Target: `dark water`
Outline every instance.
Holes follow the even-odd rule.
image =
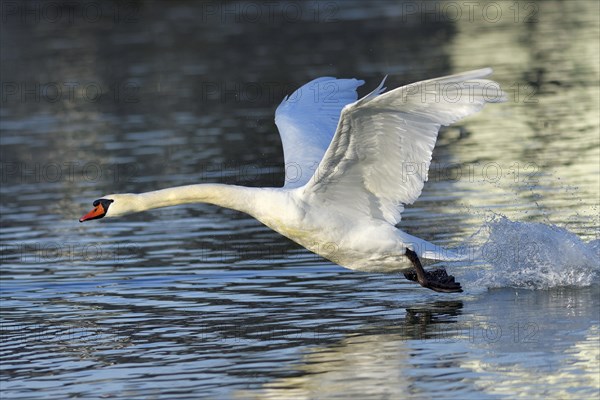
[[[3,2],[1,41],[1,312],[1,389],[3,398],[432,398],[490,399],[501,398],[594,398],[600,389],[598,242],[600,169],[599,122],[599,11],[597,2],[477,2],[470,8],[458,2],[288,2],[276,5],[258,2],[129,2],[39,3]],[[419,201],[405,210],[401,227],[410,233],[445,246],[471,250],[482,262],[450,266],[467,290],[461,295],[439,295],[395,276],[351,272],[313,255],[243,214],[206,205],[182,206],[106,221],[78,224],[77,219],[104,193],[137,192],[200,182],[219,182],[274,187],[283,183],[283,156],[272,114],[284,95],[311,79],[325,75],[366,79],[363,95],[389,73],[388,88],[418,80],[490,65],[512,101],[492,107],[441,134],[427,185]]]

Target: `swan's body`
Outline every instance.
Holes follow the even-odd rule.
[[[492,69],[482,69],[461,74],[420,82],[383,93],[382,84],[374,91],[357,101],[356,88],[364,83],[355,79],[319,78],[305,85],[283,101],[276,111],[276,121],[283,142],[286,167],[286,184],[281,188],[254,188],[217,184],[202,184],[177,187],[139,194],[117,194],[104,196],[93,204],[97,207],[79,220],[113,217],[151,209],[182,204],[204,202],[242,211],[254,217],[269,227],[321,256],[347,268],[365,271],[396,271],[423,270],[416,256],[438,260],[454,260],[456,255],[424,240],[412,236],[396,228],[404,204],[411,204],[417,199],[426,180],[432,153],[440,126],[450,124],[481,109],[485,103],[503,101],[505,97],[496,83],[482,78],[490,74]],[[424,277],[420,273],[419,282],[423,284]]]

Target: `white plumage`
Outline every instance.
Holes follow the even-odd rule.
[[[407,247],[422,257],[440,260],[458,259],[457,255],[396,228],[405,205],[413,203],[419,196],[426,181],[433,150],[440,126],[451,124],[482,109],[485,103],[505,101],[505,96],[496,82],[483,79],[493,71],[487,68],[415,83],[386,92],[382,82],[374,91],[357,101],[356,89],[365,82],[353,79],[318,78],[304,85],[281,103],[274,116],[283,144],[286,167],[286,182],[283,188],[252,188],[215,184],[192,185],[139,194],[103,195],[104,210],[94,210],[80,220],[115,216],[155,208],[187,203],[207,202],[246,212],[273,229],[320,255],[348,268],[371,271],[406,271],[413,267],[405,255]]]

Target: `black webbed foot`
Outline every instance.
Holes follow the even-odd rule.
[[[455,283],[455,279],[452,275],[448,275],[444,269],[437,269],[428,273],[426,270],[426,282],[418,282],[424,287],[426,287],[438,292],[452,293],[455,292],[463,292],[460,283],[456,282]]]
[[[418,283],[422,286],[438,292],[450,293],[463,291],[460,284],[455,279],[452,275],[448,275],[445,269],[441,268],[430,271],[425,271],[422,266],[418,257],[415,252],[408,249],[406,251],[406,256],[410,259],[414,266],[414,270],[404,273],[404,275],[407,279]]]
[[[405,278],[412,281],[417,282],[422,285],[422,286],[438,292],[444,292],[448,293],[453,292],[463,292],[460,283],[456,282],[454,276],[447,274],[446,270],[442,268],[439,268],[431,271],[424,271],[425,279],[420,281],[416,271],[411,271],[404,273]]]

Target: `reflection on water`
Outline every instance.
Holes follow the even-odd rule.
[[[158,7],[146,2],[102,3],[102,18],[91,20],[76,7],[68,21],[69,4],[60,8],[63,18],[50,20],[43,8],[4,8],[2,31],[2,105],[0,109],[1,285],[2,394],[8,398],[114,397],[223,398],[423,398],[591,398],[599,391],[599,290],[597,273],[599,160],[598,109],[598,11],[596,2],[483,2],[472,16],[452,17],[452,2],[428,2],[434,13],[412,8],[418,3],[398,1],[369,3],[353,2],[289,2],[287,11],[302,10],[297,17],[278,7],[271,18],[251,19],[252,2],[227,3],[231,10],[210,2],[170,2]],[[495,106],[441,133],[429,180],[419,201],[405,211],[401,225],[407,232],[446,246],[465,246],[493,212],[509,216],[492,243],[515,255],[523,242],[514,238],[518,233],[560,261],[535,270],[545,290],[511,289],[532,279],[521,272],[543,265],[527,258],[504,259],[493,268],[468,265],[452,267],[464,278],[465,294],[448,296],[428,292],[396,276],[351,272],[326,262],[239,213],[206,205],[183,206],[84,225],[76,220],[103,193],[134,192],[198,182],[222,182],[258,186],[282,184],[282,150],[273,119],[274,110],[285,94],[318,75],[365,78],[364,94],[389,73],[388,88],[416,80],[490,65],[513,102]],[[555,254],[558,227],[568,229],[571,249]],[[490,14],[497,6],[503,13],[499,19]],[[560,287],[563,272],[570,287]]]
[[[496,317],[477,320],[463,317],[468,314],[490,311],[499,312],[498,304],[515,303],[512,307],[502,311],[508,314],[519,313],[530,302],[544,301],[548,293],[522,292],[514,293],[503,290],[486,294],[485,298],[467,302],[464,306],[459,302],[434,303],[422,308],[417,318],[411,311],[399,324],[384,326],[378,334],[360,333],[348,336],[334,345],[312,347],[304,354],[297,373],[270,382],[254,397],[299,399],[345,397],[359,394],[363,398],[404,398],[409,395],[416,397],[471,398],[491,399],[500,396],[527,398],[540,396],[554,398],[571,398],[573,387],[579,388],[582,398],[595,392],[600,382],[599,349],[597,345],[598,325],[589,326],[584,317],[572,318],[573,326],[568,327],[537,315],[520,315],[518,319],[498,321]],[[572,302],[584,302],[592,299],[593,291],[561,291],[550,293],[555,301],[549,307],[554,317],[565,317],[554,311]],[[253,392],[239,391],[239,398],[253,398]],[[544,341],[554,333],[560,340]]]

